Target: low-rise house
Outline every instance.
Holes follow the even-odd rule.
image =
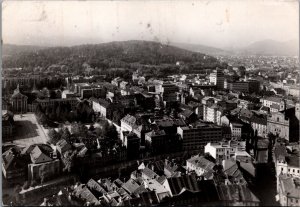
[[[26,175],[27,166],[29,162],[29,159],[26,158],[29,158],[25,156],[20,153],[20,149],[16,148],[17,147],[13,147],[3,153],[2,156],[2,170],[4,178],[9,180],[11,179],[24,178]]]
[[[283,206],[299,206],[300,202],[300,178],[296,178],[288,175],[289,174],[280,174],[278,180],[278,193],[276,196],[276,200],[279,201],[280,205]]]
[[[66,152],[72,149],[72,146],[64,139],[59,140],[56,144],[56,148],[57,150],[60,154],[60,156],[63,156],[65,153]]]
[[[81,184],[77,186],[76,186],[72,194],[72,195],[81,200],[85,202],[87,202],[93,205],[99,205],[100,203],[99,199],[95,197],[95,196],[88,188],[85,184]]]
[[[186,161],[186,167],[188,172],[195,172],[198,176],[202,176],[203,174],[208,172],[213,171],[213,169],[215,165],[214,163],[208,160],[203,156],[202,156],[197,155],[192,157]]]
[[[177,177],[173,177],[167,178],[163,184],[163,185],[168,191],[171,197],[177,196],[178,195],[184,190],[188,190],[195,193],[200,191],[200,189],[197,183],[197,180],[195,175],[182,175],[184,176]]]

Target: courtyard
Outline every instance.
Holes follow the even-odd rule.
[[[46,133],[44,131],[40,125],[39,125],[35,116],[33,113],[26,113],[28,114],[24,114],[20,115],[18,114],[14,116],[15,125],[13,139],[12,137],[12,141],[5,143],[13,143],[19,145],[26,146],[37,143],[46,143],[47,137]]]

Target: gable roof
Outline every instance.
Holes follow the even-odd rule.
[[[140,185],[134,180],[130,178],[127,182],[122,185],[122,189],[123,188],[130,194],[134,193],[134,191],[136,191],[139,187]]]
[[[197,183],[196,176],[194,175],[184,175],[180,177],[175,177],[167,178],[167,181],[169,185],[172,195],[178,195],[182,190],[184,188],[190,191],[195,192],[199,192],[200,190],[200,189]]]
[[[32,150],[30,153],[31,161],[34,163],[39,163],[52,161],[52,158],[51,158],[44,153],[42,151],[39,146],[36,145]]]
[[[188,162],[194,165],[207,171],[212,170],[215,165],[214,163],[208,160],[203,156],[195,155],[197,156],[194,156],[187,160],[187,162]]]

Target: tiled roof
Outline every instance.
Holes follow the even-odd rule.
[[[98,196],[99,197],[103,195],[105,193],[107,193],[107,191],[98,183],[93,179],[90,179],[87,183],[87,185],[90,190],[94,192],[97,192]]]
[[[142,174],[150,178],[151,179],[153,179],[159,176],[153,171],[147,167],[146,167],[142,170]]]
[[[123,188],[130,194],[135,193],[133,192],[139,188],[139,187],[138,183],[134,180],[130,178],[127,182],[122,185]]]
[[[184,175],[180,177],[175,177],[167,178],[168,183],[170,187],[170,189],[173,195],[178,195],[182,190],[184,188],[193,192],[198,192],[200,191],[199,187],[197,183],[196,176],[194,175]]]
[[[207,171],[211,170],[216,165],[202,156],[195,155],[197,156],[194,156],[187,160],[187,162],[189,162],[198,167],[203,169]]]
[[[295,179],[298,179],[287,175],[288,174],[283,174],[279,175],[279,180],[280,186],[285,193],[289,193],[289,197],[298,198],[299,200],[300,196],[300,188],[295,186]]]
[[[132,126],[134,126],[137,120],[135,117],[128,114],[126,116],[121,119],[121,121],[122,121]]]
[[[217,188],[218,194],[220,198],[220,200],[224,201],[239,202],[259,202],[258,198],[244,185],[218,185]]]
[[[225,160],[223,164],[224,172],[227,176],[231,183],[232,183],[241,184],[239,185],[247,184],[241,172],[238,168],[237,164],[233,161],[229,160]]]
[[[163,130],[153,130],[149,132],[144,135],[151,137],[158,136],[162,136],[166,135],[165,131]]]
[[[145,192],[141,194],[140,193],[140,197],[127,200],[123,201],[123,205],[126,206],[148,206],[155,205],[159,204],[159,201],[157,197],[155,192],[153,191],[149,191],[151,192]]]
[[[99,204],[99,201],[98,200],[88,188],[83,184],[81,184],[75,188],[73,192],[73,193],[76,197],[91,203],[94,204]]]

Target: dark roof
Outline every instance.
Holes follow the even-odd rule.
[[[87,187],[86,185],[82,184],[81,184],[74,189],[73,194],[74,195],[78,198],[83,200],[87,202],[89,202],[93,204],[99,204],[99,201]]]
[[[233,161],[229,160],[225,160],[224,168],[224,172],[227,176],[231,183],[234,183],[242,185],[247,184],[241,172],[238,168],[238,165]]]
[[[107,192],[99,183],[98,184],[95,180],[91,179],[87,182],[87,186],[92,193],[93,191],[93,195],[94,194],[98,197],[102,196],[104,193],[108,193]]]
[[[142,170],[142,174],[143,174],[151,179],[153,179],[159,176],[152,170],[147,167],[146,167]]]
[[[223,185],[217,185],[217,189],[220,200],[224,201],[235,202],[259,202],[258,198],[248,189],[246,185],[225,185],[221,184]]]
[[[169,183],[170,189],[173,195],[175,195],[179,194],[182,190],[184,188],[193,192],[197,192],[200,191],[199,187],[197,183],[196,176],[194,175],[184,175],[180,177],[175,177],[167,178],[167,182]]]
[[[203,156],[199,156],[198,155],[194,156],[187,160],[187,162],[189,162],[196,166],[201,168],[207,171],[212,170],[215,165],[215,164],[208,160]]]
[[[134,193],[134,191],[136,191],[139,187],[140,185],[134,180],[130,178],[127,182],[122,185],[123,188],[130,194]]]
[[[27,164],[24,157],[21,155],[19,150],[14,147],[11,148],[3,153],[2,156],[2,161],[3,165],[6,170],[9,169],[13,170],[16,169],[24,168]]]
[[[126,206],[148,206],[155,205],[159,204],[159,201],[157,197],[155,192],[153,191],[149,191],[151,192],[145,192],[139,195],[141,196],[137,198],[133,198],[128,200],[123,201],[123,205]]]

